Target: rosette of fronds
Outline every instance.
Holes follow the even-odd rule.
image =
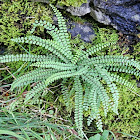
[[[102,122],[100,116],[99,110],[101,103],[104,109],[105,117],[109,109],[109,107],[116,113],[118,114],[118,103],[119,95],[115,82],[120,83],[133,89],[133,85],[126,80],[115,74],[112,72],[121,72],[131,74],[140,77],[140,64],[132,59],[131,60],[127,57],[121,56],[116,56],[110,55],[91,57],[97,52],[104,48],[108,46],[117,43],[115,42],[106,43],[97,45],[85,50],[83,46],[80,46],[78,50],[73,51],[72,46],[71,48],[70,40],[65,22],[61,14],[54,6],[50,5],[52,8],[58,20],[58,26],[52,25],[51,23],[44,21],[36,21],[33,25],[31,32],[32,33],[34,32],[37,26],[43,26],[46,30],[46,32],[52,36],[52,39],[43,39],[34,35],[12,39],[12,41],[19,43],[24,43],[33,44],[44,47],[49,52],[45,55],[26,54],[14,55],[10,55],[0,56],[0,63],[19,61],[19,60],[32,62],[31,66],[37,67],[36,69],[18,78],[12,83],[11,88],[12,90],[18,87],[22,87],[28,84],[33,83],[37,83],[26,95],[25,99],[25,103],[29,102],[31,98],[35,99],[39,98],[44,89],[54,82],[60,79],[62,80],[62,90],[66,103],[69,99],[68,96],[72,89],[75,93],[75,122],[80,136],[84,135],[83,134],[83,112],[89,110],[90,112],[87,120],[87,124],[90,125],[92,120],[96,120],[98,129],[102,130]],[[72,81],[72,88],[67,88],[69,77]],[[108,86],[109,92],[107,89]]]

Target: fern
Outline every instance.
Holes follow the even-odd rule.
[[[11,39],[13,41],[19,43],[24,43],[33,44],[44,47],[49,52],[45,55],[24,54],[16,55],[10,55],[0,56],[0,63],[10,62],[17,61],[28,61],[32,62],[31,66],[38,68],[18,78],[13,82],[11,86],[11,90],[13,90],[17,87],[21,87],[33,83],[37,83],[26,95],[24,102],[26,103],[31,102],[31,98],[35,102],[40,97],[43,90],[47,89],[47,86],[60,79],[62,79],[62,92],[64,96],[64,100],[69,107],[69,101],[71,93],[75,92],[75,122],[80,136],[83,137],[83,111],[90,111],[87,121],[89,126],[94,118],[97,122],[97,126],[102,132],[102,121],[101,121],[99,109],[102,103],[104,110],[105,117],[106,116],[110,106],[114,112],[118,114],[118,104],[119,94],[115,82],[123,84],[129,88],[134,89],[134,87],[131,83],[117,75],[111,72],[121,72],[136,75],[134,76],[140,77],[140,64],[134,60],[126,57],[120,56],[115,56],[109,55],[92,57],[92,55],[104,48],[108,46],[117,43],[115,42],[109,42],[102,44],[96,45],[90,48],[85,51],[83,50],[84,46],[80,46],[78,50],[73,51],[71,46],[69,36],[67,32],[67,28],[64,20],[60,12],[52,5],[50,5],[55,13],[58,20],[58,27],[50,23],[46,23],[46,21],[35,21],[32,28],[31,33],[33,33],[37,26],[41,26],[45,28],[47,33],[51,35],[53,39],[42,39],[39,37],[32,35],[26,37],[22,37]],[[72,87],[68,88],[68,82],[70,78],[73,82]],[[106,86],[109,87],[112,97],[110,97],[108,91],[106,90]]]
[[[37,83],[37,85],[33,87],[34,88],[30,90],[32,91],[29,91],[26,95],[26,97],[24,103],[27,103],[31,98],[35,96],[36,98],[37,96],[36,101],[40,96],[40,94],[42,91],[43,90],[46,88],[45,83],[45,79],[44,81]]]
[[[74,82],[75,96],[75,118],[74,116],[76,124],[76,125],[79,131],[78,131],[80,136],[84,135],[83,134],[82,132],[83,124],[83,104],[82,106],[83,98],[83,91],[81,83],[79,79],[79,76],[77,76],[74,78]]]
[[[43,55],[39,55],[25,54],[19,54],[21,55],[17,54],[19,55],[9,55],[1,56],[0,59],[1,64],[2,63],[9,62],[20,61],[18,60],[25,61],[36,62],[36,61],[40,62],[45,61],[46,58],[47,60],[47,57]]]
[[[84,88],[85,86],[85,92],[83,106],[83,110],[88,111],[90,104],[90,98],[89,93],[90,89],[90,85],[86,84],[85,84]]]
[[[73,64],[66,64],[59,62],[57,62],[53,61],[55,62],[51,61],[47,61],[43,62],[37,62],[32,64],[31,66],[33,66],[45,68],[52,68],[60,70],[71,70],[76,69],[77,66]]]

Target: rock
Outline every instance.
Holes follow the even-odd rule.
[[[140,0],[88,0],[88,2],[81,5],[81,7],[68,7],[66,10],[70,12],[73,15],[82,16],[88,13],[90,13],[93,18],[99,22],[104,24],[107,25],[111,25],[116,29],[120,31],[124,34],[130,35],[134,35],[140,38]]]
[[[140,88],[140,83],[137,83],[137,87]]]
[[[66,11],[70,12],[72,15],[80,16],[87,15],[85,14],[90,13],[91,10],[90,9],[89,2],[91,1],[89,0],[88,1],[87,3],[83,3],[80,7],[73,7],[71,6],[66,9]]]
[[[81,24],[74,22],[69,19],[65,20],[69,22],[66,22],[67,27],[68,31],[69,32],[71,33],[71,37],[73,38],[77,36],[78,35],[80,35],[80,38],[84,41],[88,43],[91,43],[95,37],[96,35],[94,32],[92,24],[88,23]],[[54,24],[57,25],[58,25],[57,18],[56,16],[53,16]],[[65,16],[64,19],[66,19]]]
[[[91,11],[90,15],[97,21],[106,25],[110,25],[111,23],[110,17],[107,15],[106,15],[99,10],[97,9],[91,9]]]
[[[3,43],[0,43],[0,47],[1,45],[0,50],[0,55],[2,55],[5,51],[6,45],[5,47]]]
[[[137,81],[137,87],[140,88],[140,81]]]
[[[97,21],[106,25],[110,25],[112,26],[119,31],[126,35],[130,36],[130,40],[133,36],[137,37],[137,40],[140,40],[140,0],[87,0],[87,3],[83,3],[80,7],[71,7],[73,6],[68,7],[66,6],[62,7],[58,5],[55,6],[64,10],[68,11],[73,15],[82,16],[88,13]],[[49,1],[47,0],[32,0],[35,1],[44,1],[47,3],[49,3]],[[131,41],[133,41],[132,39]]]
[[[124,34],[134,35],[138,35],[140,32],[140,30],[138,29],[140,25],[140,1],[138,0],[106,0],[108,1],[102,0],[93,0],[93,5],[94,5],[91,9],[91,16],[96,20],[101,23],[103,23],[107,25],[111,25],[115,28],[120,31]]]
[[[70,29],[69,27],[68,30],[71,34],[72,37],[74,37],[78,35],[80,35],[82,40],[88,43],[91,43],[95,37],[96,36],[93,29],[92,30],[92,25],[89,23],[84,23],[83,25],[81,24],[77,24],[79,23],[71,22],[73,23],[68,23],[66,24],[70,25]]]

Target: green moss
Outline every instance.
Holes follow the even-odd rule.
[[[99,43],[100,42],[104,42],[102,43],[107,42],[114,41],[118,41],[118,34],[117,34],[115,29],[111,28],[101,28],[97,27],[96,32],[97,36],[95,41],[93,42]]]
[[[31,27],[32,29],[32,23],[36,20],[42,19],[47,21],[52,22],[52,14],[46,4],[45,7],[42,3],[38,4],[39,3],[28,2],[28,0],[19,0],[17,1],[9,1],[1,2],[0,5],[0,44],[4,49],[5,47],[5,54],[9,54],[26,53],[25,50],[25,48],[28,52],[33,53],[40,54],[44,54],[46,53],[42,47],[38,47],[34,45],[31,46],[26,44],[22,45],[17,44],[12,41],[11,42],[11,38],[15,38],[21,36],[27,35]],[[9,72],[6,70],[4,70],[0,71],[1,78],[4,79],[9,76],[11,77],[7,80],[5,80],[5,83],[11,83],[13,79],[12,74],[24,64],[23,62],[16,62],[12,63],[8,63],[5,65],[0,66],[2,68],[9,67]],[[24,72],[27,71],[27,68],[26,68],[28,64],[25,64],[23,68],[20,70]],[[38,27],[35,33],[38,35],[40,35],[39,31],[43,29]],[[14,75],[17,79],[18,76],[18,73]],[[41,36],[45,37],[46,35],[42,33]],[[25,71],[23,70],[26,69]]]
[[[134,51],[133,55],[134,55],[136,60],[139,61],[140,61],[140,42],[139,42],[135,45],[133,45],[134,49]]]
[[[115,114],[109,113],[106,119],[102,113],[103,122],[107,128],[109,130],[113,131],[115,134],[117,130],[118,131],[129,134],[136,136],[140,135],[139,134],[140,129],[139,127],[140,119],[139,121],[140,115],[140,107],[139,96],[136,95],[136,94],[131,92],[126,88],[119,86],[118,85],[119,89],[118,87],[120,93],[119,104],[118,109],[119,115],[116,116]],[[126,135],[122,135],[121,137],[125,137],[126,139]],[[139,89],[137,89],[137,93],[139,92]]]
[[[37,3],[29,2],[26,0],[18,0],[20,1],[15,1],[9,2],[11,1],[1,3],[0,6],[0,16],[1,14],[0,23],[0,40],[1,44],[8,48],[8,50],[10,53],[14,53],[20,50],[20,49],[22,50],[19,46],[10,40],[11,38],[15,38],[19,36],[24,36],[31,27],[31,25],[35,20],[39,20],[40,19],[52,22],[51,16],[51,13],[47,7],[42,4],[40,4],[38,5]],[[24,47],[26,46],[25,44]]]
[[[62,0],[58,1],[58,4],[61,5],[71,6],[76,7],[80,7],[83,3],[87,3],[87,0]]]
[[[49,0],[50,1],[48,2],[48,0],[32,0],[33,1],[38,2],[49,3],[51,3],[55,5],[56,4],[58,4],[60,6],[67,6],[80,7],[83,3],[87,3],[87,0]]]

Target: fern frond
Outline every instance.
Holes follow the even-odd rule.
[[[101,121],[99,113],[100,101],[100,97],[98,95],[99,91],[100,93],[99,89],[97,89],[95,84],[91,85],[92,88],[89,95],[90,97],[89,96],[90,100],[90,105],[91,111],[89,116],[87,120],[87,124],[89,127],[91,123],[95,118],[97,120],[96,124],[98,129],[101,131],[103,131],[102,126],[103,128],[102,123],[102,121]]]
[[[55,44],[56,42],[55,48],[59,50],[60,52],[62,49],[62,52],[65,47],[65,51],[69,54],[67,57],[69,56],[69,57],[71,56],[72,58],[72,54],[70,48],[71,47],[70,44],[70,40],[69,40],[67,36],[66,38],[66,34],[67,34],[68,37],[68,34],[67,33],[64,34],[60,32],[61,30],[56,27],[50,23],[48,22],[46,25],[46,21],[37,21],[32,25],[34,25],[33,30],[30,32],[33,32],[37,26],[43,26],[52,37],[53,39],[53,44]],[[48,39],[45,41],[49,41]],[[28,41],[25,42],[28,43]],[[35,42],[34,40],[33,42]],[[41,44],[40,46],[42,46]],[[41,39],[40,40],[41,42]]]
[[[87,58],[88,56],[93,54],[103,49],[104,48],[109,46],[112,45],[116,44],[116,42],[110,42],[108,43],[101,43],[94,46],[88,49],[84,52],[83,52],[85,56],[86,54]]]
[[[102,132],[103,132],[103,127],[101,118],[99,114],[98,113],[96,118],[95,118],[94,117],[93,113],[94,115],[94,111],[91,111],[91,113],[87,120],[87,124],[89,127],[91,123],[94,119],[96,119],[96,124],[98,129]]]
[[[65,78],[62,80],[61,87],[63,88],[61,89],[63,96],[64,101],[66,105],[68,111],[70,112],[73,110],[71,110],[73,106],[73,99],[75,92],[73,85],[72,87],[73,82],[73,78],[67,78],[69,79]],[[67,81],[69,83],[67,86]]]
[[[86,111],[88,111],[90,104],[89,100],[90,102],[89,92],[90,94],[90,85],[89,84],[85,84],[84,88],[85,86],[85,92],[83,105],[83,109]]]
[[[35,36],[31,35],[33,36],[24,37],[12,39],[11,40],[15,42],[22,43],[26,43],[38,45],[43,47],[51,52],[61,59],[63,61],[67,63],[68,63],[68,61],[63,54],[62,50],[64,50],[59,46],[61,45],[58,45],[55,41],[47,39],[48,40],[44,39],[40,39],[42,38]],[[59,47],[56,47],[57,46]]]
[[[64,81],[64,78],[61,84],[61,89],[62,87],[61,92],[62,92],[64,101],[67,107],[69,106],[69,92],[68,87],[64,85],[66,80],[66,78]]]
[[[77,76],[74,78],[74,82],[75,96],[75,110],[74,114],[76,114],[74,116],[76,125],[79,131],[78,132],[81,137],[82,137],[83,122],[83,104],[82,106],[83,100],[83,91],[81,83],[79,79],[79,76]]]
[[[72,77],[81,75],[85,73],[87,73],[87,67],[83,67],[85,68],[81,68],[80,70],[76,71],[77,70],[66,71],[60,72],[53,74],[48,78],[47,78],[45,83],[47,84],[45,85],[48,85],[57,80],[63,78]]]
[[[33,23],[33,27],[31,31],[29,32],[32,33],[34,32],[36,27],[39,26],[43,26],[50,35],[52,35],[53,39],[55,39],[55,36],[58,31],[58,29],[54,24],[53,26],[50,22],[42,21],[43,20],[37,21],[37,20]]]
[[[65,22],[65,20],[63,18],[61,13],[52,5],[50,5],[54,11],[58,20],[58,23],[59,29],[55,26],[48,22],[46,24],[46,21],[37,21],[33,24],[34,26],[32,30],[31,29],[31,33],[33,33],[36,27],[39,26],[43,26],[52,37],[55,43],[54,44],[56,43],[55,47],[63,54],[64,54],[67,59],[68,57],[70,61],[72,59],[72,55],[70,42],[68,33],[67,32],[67,28]],[[65,48],[65,52],[64,50]]]
[[[140,64],[136,61],[132,59],[130,61],[128,57],[121,56],[117,56],[107,55],[105,56],[100,56],[94,57],[90,59],[84,60],[82,65],[84,65],[88,63],[89,65],[98,64],[107,64],[105,63],[111,64],[118,63],[123,66],[125,65],[126,66],[133,66],[137,68],[139,71],[140,69]]]
[[[66,45],[67,43],[60,40],[58,41],[53,41],[50,45],[63,55],[66,57],[64,58],[67,58],[70,62],[73,57],[72,53],[69,46]]]
[[[103,86],[99,80],[90,76],[90,74],[86,73],[88,74],[83,74],[82,76],[83,80],[84,80],[91,85],[94,85],[92,84],[97,85],[93,87],[96,87],[93,89],[98,91],[98,95],[100,99],[102,102],[104,108],[104,112],[105,116],[107,115],[109,103],[109,98],[106,91]]]
[[[28,103],[30,99],[30,104],[33,104],[31,105],[36,104],[40,104],[41,99],[39,98],[43,97],[41,95],[42,92],[46,90],[45,88],[44,90],[39,92],[39,94],[36,94],[26,101],[25,103]]]
[[[66,35],[67,35],[67,27],[66,27],[65,21],[62,15],[57,8],[54,7],[53,5],[50,4],[51,7],[51,6],[57,18],[58,21],[58,25],[60,30],[62,30],[63,31],[63,33],[66,33]],[[69,37],[67,36],[67,37]]]
[[[17,87],[21,87],[25,85],[27,85],[31,83],[41,81],[46,79],[51,75],[54,73],[58,72],[58,70],[50,69],[45,70],[47,69],[43,69],[39,68],[39,69],[34,70],[18,78],[13,82],[11,86],[11,90],[12,90]]]
[[[96,118],[99,113],[98,112],[97,100],[98,94],[97,96],[97,91],[95,87],[95,85],[92,85],[91,91],[89,93],[89,100],[90,98],[89,103],[91,109],[89,110],[91,110],[90,115],[87,120],[87,124],[89,127],[91,123],[95,118],[96,120]]]
[[[32,35],[33,36],[20,37],[12,39],[11,40],[18,43],[25,43],[38,45],[44,47],[46,49],[48,49],[50,46],[50,44],[52,40],[49,39],[45,40],[47,39],[43,39],[39,37]]]
[[[79,61],[84,59],[86,57],[83,53],[82,47],[83,48],[85,47],[81,46],[80,47],[78,50],[75,50],[75,54],[71,62],[74,64],[75,64]]]
[[[98,115],[97,119],[95,120],[97,120],[96,124],[98,129],[102,132],[103,132],[103,131],[102,127],[103,129],[102,121],[100,115]]]
[[[101,67],[101,68],[97,66],[95,67],[100,75],[107,84],[107,85],[110,89],[111,93],[113,93],[113,96],[112,94],[114,101],[114,102],[112,110],[117,114],[118,114],[118,109],[117,111],[118,107],[119,93],[116,86],[113,82],[112,78],[109,73],[110,72],[108,72],[104,69]]]
[[[58,43],[60,40],[60,47],[62,44],[63,49],[65,49],[66,54],[67,52],[67,58],[68,56],[69,60],[72,60],[72,55],[70,41],[69,36],[67,30],[66,24],[64,19],[62,15],[57,8],[56,8],[52,5],[50,3],[50,5],[52,8],[58,20],[59,32],[58,34],[59,38],[57,41]]]
[[[48,58],[44,55],[40,55],[26,54],[19,54],[15,55],[10,55],[0,56],[0,63],[10,62],[19,61],[19,60],[24,61],[37,62],[35,61],[41,62],[46,60]]]
[[[47,68],[52,68],[60,70],[73,70],[77,68],[77,66],[73,64],[68,63],[68,64],[63,63],[59,62],[51,61],[46,61],[44,62],[37,62],[30,65],[33,66]]]
[[[129,88],[133,90],[135,90],[135,85],[130,82],[127,80],[118,75],[112,73],[111,76],[113,81],[118,83],[122,85],[124,85]]]
[[[114,65],[116,64],[110,65],[111,64],[106,65],[105,63],[104,68],[108,70],[109,71],[111,71],[114,72],[112,71],[117,72],[123,72],[128,73],[134,75],[138,77],[140,77],[140,71],[132,67],[127,66],[123,66],[118,64]]]
[[[24,103],[27,103],[30,99],[36,95],[40,95],[38,96],[35,96],[39,98],[39,96],[41,96],[40,93],[46,88],[45,81],[41,81],[43,82],[39,82],[36,86],[32,87],[34,88],[32,89],[27,93],[25,98]],[[37,98],[36,99],[37,101]]]

